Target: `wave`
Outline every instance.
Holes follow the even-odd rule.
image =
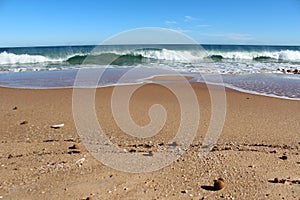
[[[155,62],[153,63],[163,62],[164,64],[169,62],[188,63],[195,63],[209,60],[215,62],[219,62],[224,60],[229,61],[240,61],[271,62],[300,62],[300,51],[298,50],[263,51],[224,51],[210,50],[206,51],[194,50],[174,50],[154,48],[141,48],[143,49],[125,50],[104,51],[86,52],[79,52],[53,57],[47,54],[43,55],[19,54],[3,51],[5,52],[0,53],[0,65],[36,64],[47,63],[45,64],[54,63],[62,63],[66,64],[79,65],[83,63],[88,64],[95,64],[132,65]]]
[[[300,61],[300,51],[294,50],[283,50],[279,51],[208,51],[208,58],[210,58],[213,60],[218,60],[218,61],[223,59],[232,60],[244,60],[265,61]]]
[[[12,53],[8,53],[4,51],[5,52],[0,53],[0,65],[15,64],[29,64],[40,63],[59,62],[63,60],[61,59],[53,59],[40,55],[33,55],[23,54],[19,55]]]
[[[74,65],[83,64],[109,65],[107,64],[116,65],[133,65],[145,63],[149,63],[154,62],[154,59],[144,57],[141,55],[120,55],[112,53],[103,53],[105,54],[95,55],[78,55],[71,57],[66,60],[67,63]]]

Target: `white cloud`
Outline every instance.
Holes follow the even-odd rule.
[[[168,20],[164,22],[167,24],[177,24],[177,22],[175,21],[168,21]]]
[[[186,16],[184,17],[186,22],[191,21],[195,21],[200,19],[190,16]]]

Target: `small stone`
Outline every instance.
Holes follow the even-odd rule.
[[[280,157],[280,159],[285,160],[287,160],[287,156],[285,155],[284,155]]]
[[[274,178],[274,182],[273,180],[274,183],[279,183],[279,182],[278,178]]]
[[[157,145],[159,146],[165,146],[167,145],[163,142],[162,142]]]
[[[278,180],[280,181],[278,182],[283,184],[287,181],[285,179],[281,179],[282,180]]]
[[[71,146],[70,145],[69,149],[77,149],[78,150],[79,149],[79,145],[77,144],[75,144]]]
[[[28,124],[28,121],[24,120],[26,121],[23,121],[19,124],[22,125]]]
[[[168,146],[172,146],[173,147],[178,146],[177,142],[175,141],[170,144],[168,144]]]
[[[18,108],[16,105],[13,109],[13,110],[17,110]]]
[[[225,187],[225,183],[223,178],[219,178],[218,180],[214,180],[214,189],[216,190],[220,190],[224,188]]]
[[[294,184],[300,184],[300,180],[292,180],[291,182]]]
[[[181,193],[184,194],[188,193],[188,191],[186,190],[182,190]]]
[[[136,152],[136,149],[128,149],[130,150],[127,152],[132,153]]]

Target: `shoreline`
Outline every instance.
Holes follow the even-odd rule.
[[[298,86],[300,83],[300,78],[298,75],[270,73],[272,74],[221,74],[221,83],[225,88],[234,90],[245,93],[265,96],[283,99],[296,100],[296,101],[300,100],[300,89]],[[186,81],[203,84],[205,82],[202,76],[205,75],[208,82],[212,85],[219,85],[214,83],[214,76],[220,76],[216,74],[186,73],[182,73],[180,77],[175,74],[166,74],[158,72],[152,69],[148,69],[144,72],[141,70],[134,72],[136,74],[130,74],[131,77],[119,83],[119,79],[130,69],[114,68],[110,68],[103,76],[98,84],[97,88],[112,87],[116,86],[131,85],[150,83],[155,83],[159,84],[161,83]],[[76,80],[77,70],[60,70],[56,71],[26,72],[7,74],[0,74],[0,87],[17,88],[40,89],[73,88]],[[84,80],[81,84],[85,85],[85,84],[89,85],[89,82]],[[102,71],[98,71],[94,69],[96,73],[102,73]]]
[[[224,127],[217,143],[209,154],[201,160],[198,156],[199,149],[210,124],[211,110],[210,97],[205,84],[191,83],[198,99],[200,108],[200,116],[199,127],[195,139],[185,153],[176,161],[158,171],[136,174],[127,173],[114,170],[96,160],[87,150],[79,137],[74,123],[72,109],[72,89],[45,89],[41,90],[0,88],[0,97],[2,101],[0,107],[2,114],[0,122],[1,131],[0,144],[0,195],[4,198],[16,198],[21,196],[25,199],[60,198],[84,199],[88,197],[95,199],[129,199],[133,197],[146,199],[161,198],[165,199],[190,198],[220,199],[224,198],[249,199],[279,198],[296,199],[300,191],[297,182],[300,178],[299,167],[300,131],[299,116],[300,102],[243,93],[231,90],[226,90],[227,102],[227,109]],[[128,151],[143,152],[156,151],[160,144],[168,142],[174,135],[179,126],[180,114],[178,102],[173,94],[161,86],[153,84],[146,84],[137,90],[130,101],[129,108],[132,119],[140,126],[146,125],[149,121],[148,111],[151,105],[158,103],[164,106],[169,115],[163,129],[153,137],[145,139],[140,139],[130,136],[122,131],[114,121],[110,108],[111,102],[111,97],[114,87],[101,88],[96,90],[95,109],[100,124],[112,143]],[[218,191],[208,190],[214,180],[220,177],[225,180],[225,189]],[[64,123],[64,127],[54,130],[51,125]],[[286,180],[285,184],[271,182],[276,178]],[[181,83],[174,83],[179,92],[184,89]],[[133,86],[119,86],[125,88],[129,88]],[[283,155],[288,158],[283,161]],[[27,124],[21,125],[24,120]]]
[[[0,89],[3,88],[10,89],[14,89],[33,90],[55,90],[68,89],[72,90],[76,88],[77,89],[94,89],[109,88],[127,86],[135,86],[147,84],[151,84],[151,83],[146,83],[140,82],[142,83],[131,83],[125,84],[127,83],[121,84],[114,84],[102,86],[98,86],[97,88],[91,87],[92,88],[82,87],[77,87],[77,88],[72,86],[68,87],[40,87],[42,88],[34,87],[25,87],[1,86],[0,84]],[[229,86],[222,86],[215,84],[208,84],[210,85],[224,88],[226,91],[230,91],[231,90],[237,92],[251,95],[255,95],[259,96],[272,98],[286,100],[296,101],[300,101],[300,98],[293,98],[282,96],[278,96],[270,94],[264,94],[253,91],[244,90],[240,88]],[[189,83],[196,84],[205,84],[207,83],[199,82],[191,82]],[[159,84],[157,85],[161,84],[158,82],[157,83],[153,82],[152,83],[153,84]]]

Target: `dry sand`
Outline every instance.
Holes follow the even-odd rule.
[[[230,90],[226,90],[227,100],[227,110],[225,123],[221,136],[212,151],[208,156],[202,159],[198,158],[198,152],[209,125],[210,113],[210,98],[204,85],[194,83],[193,87],[197,93],[201,112],[200,126],[195,139],[188,150],[176,161],[170,165],[155,172],[134,174],[117,171],[106,166],[94,159],[85,148],[77,134],[72,114],[72,89],[20,89],[0,88],[1,111],[0,128],[0,198],[5,199],[85,199],[89,198],[94,199],[300,199],[300,122],[300,101],[285,100],[242,93]],[[180,113],[178,102],[173,94],[165,88],[154,84],[143,86],[133,94],[130,104],[130,109],[132,117],[138,125],[144,125],[149,124],[148,109],[154,103],[162,104],[169,114],[164,128],[156,136],[146,139],[139,139],[129,136],[121,131],[113,120],[110,108],[110,99],[113,87],[102,88],[97,90],[96,99],[96,109],[98,118],[108,136],[115,145],[128,150],[140,152],[154,152],[158,146],[169,141],[177,131],[179,125]],[[221,190],[213,191],[214,179],[223,178],[226,186]],[[54,130],[50,125],[63,123],[64,127]],[[179,91],[182,89],[180,83],[176,83]],[[274,183],[274,178],[278,178],[278,182],[285,183]]]

